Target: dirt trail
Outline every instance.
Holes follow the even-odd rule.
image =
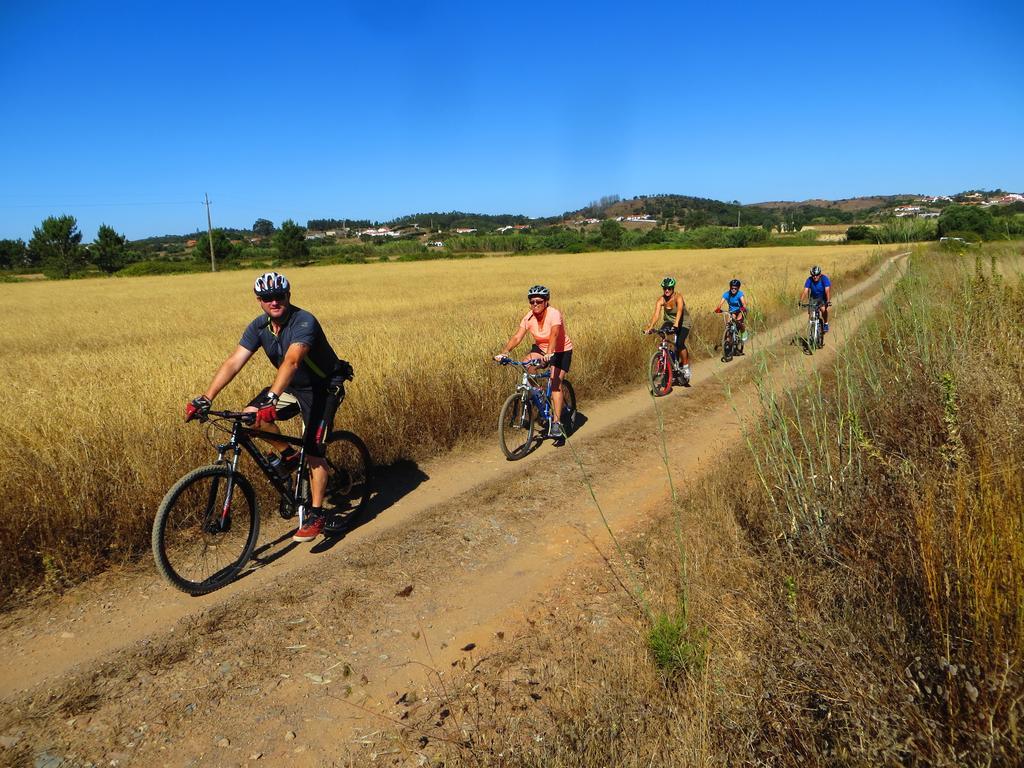
[[[339,740],[387,726],[382,720],[401,694],[430,695],[433,675],[519,631],[530,611],[556,594],[571,608],[571,573],[592,563],[609,543],[582,475],[588,473],[593,491],[615,530],[639,529],[666,505],[668,487],[651,397],[638,386],[637,391],[592,407],[581,403],[587,421],[566,447],[555,449],[548,442],[524,461],[507,463],[491,440],[429,463],[399,479],[398,499],[370,522],[332,544],[291,546],[287,523],[269,518],[260,540],[272,542],[242,580],[210,596],[192,599],[169,589],[148,570],[97,579],[65,597],[6,615],[0,629],[0,763],[16,765],[48,756],[66,760],[66,764],[173,765],[249,764],[256,754],[301,765],[331,765]],[[756,414],[750,383],[753,355],[727,363],[706,360],[695,364],[692,389],[678,389],[657,403],[667,423],[671,470],[678,486],[712,466],[716,456],[738,445],[740,422]],[[874,275],[839,296],[836,322],[825,353],[807,357],[784,343],[805,321],[799,317],[755,338],[755,349],[793,360],[784,376],[794,379],[831,358],[834,348],[877,304],[880,286],[895,262],[891,259]]]

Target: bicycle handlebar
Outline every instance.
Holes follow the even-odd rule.
[[[223,410],[211,410],[202,415],[197,414],[195,421],[206,422],[211,416],[226,419],[237,420],[250,425],[255,423],[257,414],[255,413],[239,412]]]
[[[550,363],[541,359],[531,359],[527,361],[518,361],[508,357],[506,357],[501,360],[497,361],[499,365],[507,366],[530,367],[537,367],[542,368],[547,367]]]

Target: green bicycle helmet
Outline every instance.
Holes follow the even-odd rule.
[[[663,289],[672,288],[674,289],[676,285],[676,280],[669,276],[665,276],[661,282],[661,286]]]

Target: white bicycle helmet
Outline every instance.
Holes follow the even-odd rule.
[[[533,285],[528,291],[528,298],[538,297],[547,300],[550,298],[550,292],[548,288],[542,285]]]
[[[273,271],[267,272],[257,278],[254,283],[254,293],[258,296],[262,296],[266,294],[285,293],[290,292],[290,283],[284,275]]]

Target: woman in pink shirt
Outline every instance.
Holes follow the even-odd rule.
[[[542,359],[551,365],[552,405],[552,421],[549,427],[549,438],[564,438],[560,422],[563,402],[561,383],[571,364],[573,345],[566,331],[562,313],[549,305],[550,292],[546,286],[536,285],[528,290],[530,310],[522,320],[518,330],[494,358],[498,362],[520,343],[529,331],[534,341],[529,354],[522,360]]]

